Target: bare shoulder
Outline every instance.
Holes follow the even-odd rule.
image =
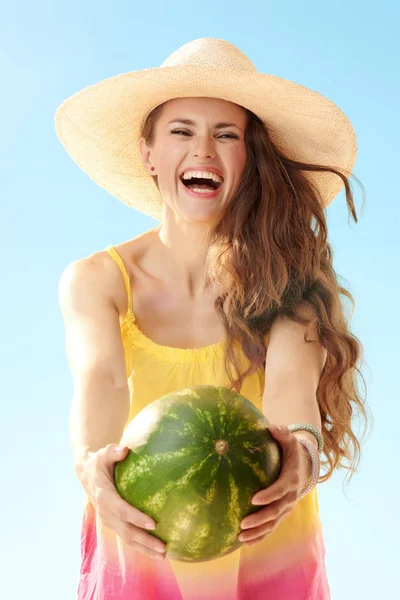
[[[58,289],[60,306],[65,327],[66,349],[71,372],[75,381],[86,381],[90,378],[111,380],[114,384],[120,386],[124,385],[124,360],[119,327],[117,310],[111,293],[107,291],[107,284],[112,281],[108,269],[103,266],[98,256],[91,256],[70,263],[64,270],[60,278]]]
[[[59,282],[59,287],[60,301],[62,302],[66,295],[74,297],[83,297],[88,294],[92,297],[97,297],[108,298],[111,302],[114,296],[113,290],[118,274],[111,264],[110,258],[105,251],[99,251],[88,256],[74,261],[67,265],[61,275]]]
[[[59,286],[61,298],[63,290],[68,290],[68,294],[73,294],[75,289],[77,295],[83,289],[92,296],[100,297],[113,304],[120,316],[125,314],[127,307],[127,299],[125,285],[118,265],[113,261],[108,252],[104,249],[69,264],[64,270],[61,276]],[[131,282],[136,274],[139,278],[141,260],[146,253],[152,233],[152,230],[127,241],[114,245],[124,264]]]
[[[65,326],[66,345],[68,360],[73,377],[77,381],[86,381],[90,378],[111,380],[116,387],[121,388],[126,386],[125,361],[120,329],[120,312],[118,306],[121,294],[125,292],[123,279],[118,267],[105,250],[70,263],[62,272],[59,282],[59,302]]]

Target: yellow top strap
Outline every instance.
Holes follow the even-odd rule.
[[[129,276],[123,261],[121,257],[113,245],[109,245],[106,250],[112,259],[118,266],[121,272],[123,277],[128,298],[128,308],[132,311],[132,298],[130,282]]]

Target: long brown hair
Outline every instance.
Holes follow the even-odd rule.
[[[316,323],[321,344],[328,352],[316,395],[321,417],[325,460],[320,459],[327,472],[319,481],[328,481],[336,468],[344,468],[351,472],[350,480],[357,470],[360,458],[361,442],[368,426],[367,405],[358,388],[357,373],[366,385],[360,369],[363,361],[363,349],[359,340],[350,330],[340,295],[347,297],[352,305],[351,317],[354,311],[354,299],[350,292],[340,285],[332,265],[332,251],[327,239],[327,225],[322,201],[315,187],[305,175],[305,171],[330,171],[343,179],[349,215],[358,221],[348,177],[340,170],[327,166],[298,162],[285,157],[271,141],[267,127],[254,113],[245,108],[247,115],[246,142],[247,160],[241,181],[213,235],[206,260],[207,281],[216,293],[215,307],[225,327],[227,335],[225,366],[233,389],[239,392],[245,378],[259,369],[265,369],[267,333],[277,316],[287,317],[301,324]],[[160,104],[148,115],[141,133],[150,147],[154,144],[155,126],[164,105]],[[233,344],[236,338],[250,362],[250,367],[241,374]],[[364,433],[360,441],[352,429],[355,408],[364,420]],[[349,466],[343,464],[343,458],[351,462]],[[365,198],[364,186],[353,176],[360,184]],[[234,379],[232,365],[238,377]]]

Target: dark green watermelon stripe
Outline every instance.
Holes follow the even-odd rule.
[[[167,542],[167,554],[172,559],[188,562],[200,562],[221,557],[240,547],[238,537],[242,518],[260,509],[251,505],[251,496],[278,478],[280,466],[279,447],[268,431],[268,421],[248,399],[223,386],[196,386],[166,395],[144,409],[136,426],[134,418],[126,432],[126,444],[132,449],[130,459],[117,464],[115,469],[119,492],[129,502],[156,520],[157,528],[153,535]]]
[[[266,482],[267,478],[265,472],[260,466],[259,464],[252,461],[247,457],[246,456],[242,456],[238,458],[242,463],[247,465],[253,473],[254,477],[262,482]]]
[[[174,488],[183,488],[189,484],[191,479],[197,474],[201,474],[203,467],[208,461],[215,456],[211,453],[203,459],[200,463],[191,467],[180,479],[169,482],[153,496],[144,499],[145,510],[158,511],[163,509],[168,493]]]

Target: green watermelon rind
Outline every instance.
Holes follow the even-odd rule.
[[[279,476],[282,463],[282,450],[269,431],[267,418],[247,399],[231,389],[220,386],[200,385],[169,393],[146,406],[126,427],[120,443],[130,448],[127,458],[115,464],[114,483],[121,497],[130,504],[153,518],[157,524],[156,530],[149,533],[167,543],[167,558],[184,562],[202,562],[222,557],[238,549],[242,544],[238,539],[241,521],[248,515],[258,511],[260,507],[251,504],[252,495],[272,484]],[[228,453],[221,455],[215,451],[215,439],[227,439],[229,446]],[[233,452],[238,444],[240,453]]]

